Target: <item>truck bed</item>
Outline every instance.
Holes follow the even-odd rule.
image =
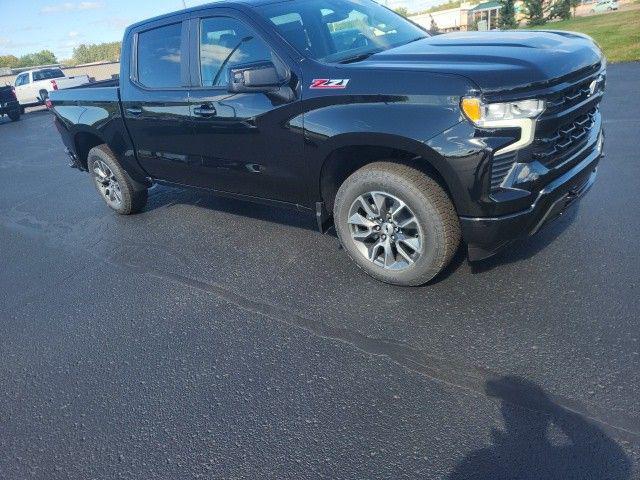
[[[112,87],[119,87],[119,78],[114,78],[110,79],[92,82],[91,83],[72,87],[69,89],[89,88]]]
[[[98,103],[112,102],[117,105],[120,99],[118,81],[116,80],[110,80],[103,82],[96,82],[90,85],[85,85],[63,90],[52,91],[49,98],[58,105],[76,105],[89,107]]]

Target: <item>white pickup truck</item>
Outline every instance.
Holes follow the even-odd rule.
[[[15,78],[15,92],[19,103],[22,108],[43,103],[48,97],[49,92],[53,90],[60,90],[86,84],[90,82],[89,77],[85,75],[71,76],[67,77],[60,68],[54,67],[31,70],[21,73]]]

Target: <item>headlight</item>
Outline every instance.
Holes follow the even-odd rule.
[[[526,119],[533,119],[542,113],[545,107],[543,100],[531,99],[519,101],[502,103],[483,103],[482,100],[476,97],[463,97],[460,106],[466,117],[476,125],[481,127],[494,128],[514,126],[520,126],[519,120]],[[512,126],[509,121],[514,121]]]

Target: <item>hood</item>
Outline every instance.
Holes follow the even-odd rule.
[[[379,68],[396,68],[464,75],[485,91],[512,89],[550,81],[596,64],[602,60],[602,54],[591,38],[585,35],[558,31],[495,31],[491,32],[458,32],[430,37],[373,55],[357,65]]]

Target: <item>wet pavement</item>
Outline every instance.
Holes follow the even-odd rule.
[[[312,216],[185,191],[155,186],[147,209],[140,215],[119,218],[104,206],[86,174],[67,168],[63,148],[47,111],[30,112],[16,123],[0,119],[0,479],[177,478],[483,478],[640,478],[640,253],[640,208],[637,136],[640,129],[640,64],[610,65],[607,95],[603,105],[607,141],[597,183],[579,205],[538,235],[483,263],[470,266],[461,251],[452,265],[434,284],[419,288],[392,287],[368,278],[349,262],[334,236],[317,234]]]

